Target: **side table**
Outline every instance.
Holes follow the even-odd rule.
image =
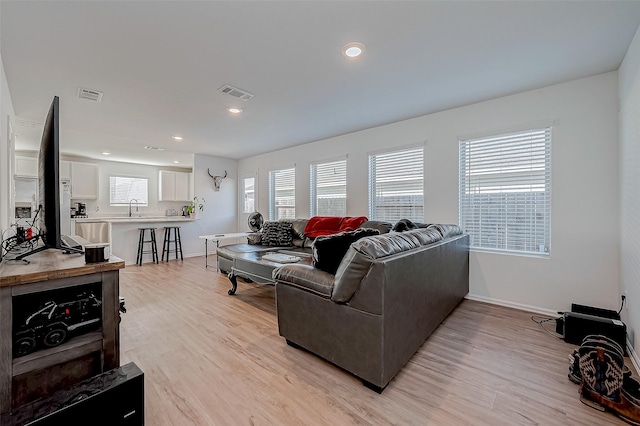
[[[205,268],[208,268],[208,241],[215,241],[216,245],[216,249],[219,245],[220,241],[228,239],[232,239],[245,237],[250,233],[246,232],[242,232],[238,233],[225,233],[199,236],[199,238],[205,240]],[[217,262],[216,264],[216,271],[217,269]]]

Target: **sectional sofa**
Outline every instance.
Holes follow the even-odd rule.
[[[382,222],[363,222],[360,229],[375,229],[383,234],[361,238],[349,245],[344,255],[340,254],[336,270],[322,270],[311,264],[289,264],[278,267],[273,272],[271,281],[276,283],[276,297],[279,332],[291,346],[308,350],[360,378],[366,386],[381,392],[437,327],[461,301],[469,291],[469,237],[455,225],[436,225],[404,232],[388,232],[392,225]],[[248,251],[271,251],[280,247],[257,244],[237,244],[218,248],[218,265],[223,272],[231,270],[234,255]],[[308,254],[312,251],[309,239],[304,233],[305,219],[295,219],[291,227],[296,243],[282,248]],[[344,233],[333,236],[337,239],[344,238]],[[324,245],[333,237],[323,237]],[[313,257],[319,257],[317,247]],[[315,245],[321,246],[319,236]]]

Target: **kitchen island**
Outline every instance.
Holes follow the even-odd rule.
[[[199,220],[181,216],[117,216],[115,217],[103,217],[76,219],[75,234],[94,243],[109,243],[111,252],[121,258],[128,264],[135,264],[137,255],[137,245],[140,227],[157,227],[156,235],[159,250],[162,251],[162,236],[161,231],[164,226],[182,226],[186,228],[197,227]],[[183,245],[184,243],[184,232],[183,234]]]

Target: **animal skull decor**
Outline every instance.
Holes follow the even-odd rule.
[[[220,190],[220,186],[223,179],[227,177],[227,171],[225,170],[224,176],[213,176],[208,169],[208,173],[211,178],[213,179],[214,187],[214,191],[216,191],[216,192]]]

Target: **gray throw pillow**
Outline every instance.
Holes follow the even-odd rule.
[[[291,222],[281,221],[275,222],[265,222],[262,231],[262,245],[269,246],[292,246],[292,226]]]

